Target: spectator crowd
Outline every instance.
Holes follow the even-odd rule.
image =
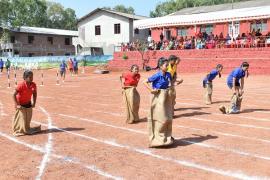
[[[247,33],[243,33],[235,38],[231,37],[228,33],[225,37],[221,32],[219,35],[215,35],[211,32],[210,34],[200,32],[193,36],[189,37],[185,36],[177,37],[173,37],[169,40],[165,39],[163,33],[160,34],[160,41],[154,41],[150,35],[145,42],[145,48],[149,50],[171,50],[194,49],[203,49],[226,48],[241,48],[264,47],[270,47],[270,32],[264,36],[263,36],[259,28],[256,32],[254,28],[251,32]],[[133,51],[137,50],[138,44],[141,42],[138,41],[129,43],[126,44],[122,43],[121,46],[121,51]]]

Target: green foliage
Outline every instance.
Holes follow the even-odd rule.
[[[77,28],[76,24],[77,20],[76,15],[74,10],[69,8],[65,9],[61,4],[44,0],[0,0],[0,25],[10,25],[13,27],[27,26],[52,28],[61,29],[76,30]]]
[[[8,14],[10,9],[10,5],[9,0],[0,0],[0,25],[7,25],[8,19]]]
[[[127,57],[126,53],[123,54],[123,59],[126,60],[128,59],[128,55]]]
[[[208,5],[214,5],[227,3],[231,3],[233,1],[231,0],[169,0],[162,3],[158,3],[155,9],[155,10],[150,12],[150,17],[159,17],[167,15],[175,12],[180,10],[184,8],[193,7],[203,6]],[[234,2],[249,1],[247,0],[234,0]]]
[[[76,30],[76,22],[77,20],[76,15],[74,10],[70,8],[65,9],[61,4],[53,2],[49,2],[48,5],[47,16],[48,20],[48,27],[51,28],[63,29]]]
[[[8,43],[10,39],[10,35],[9,31],[8,31],[5,29],[4,28],[2,34],[0,38],[0,43]]]
[[[112,10],[119,12],[130,14],[133,14],[134,16],[135,12],[135,11],[133,7],[126,7],[123,5],[116,5],[116,6],[112,8],[110,7],[103,7],[103,9]]]
[[[46,26],[46,8],[47,10],[46,1],[44,0],[10,0],[10,10],[8,15],[9,19],[10,25],[14,27],[25,26],[33,26],[42,27]]]

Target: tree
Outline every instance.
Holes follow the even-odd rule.
[[[54,28],[61,29],[63,25],[64,21],[64,8],[61,4],[53,2],[48,2],[47,19],[47,26],[50,28]]]
[[[145,69],[146,65],[149,61],[149,59],[145,59],[144,56],[145,52],[147,52],[147,48],[148,46],[146,42],[138,40],[135,44],[135,48],[137,52],[138,51],[140,53],[141,57],[142,65],[143,65],[143,69]]]
[[[64,25],[63,29],[73,30],[77,30],[77,19],[76,14],[74,10],[70,8],[67,8],[64,12]]]
[[[135,11],[133,7],[126,7],[123,5],[116,5],[116,6],[112,8],[110,7],[103,7],[103,9],[109,10],[113,10],[119,12],[130,14],[133,14],[134,16],[135,12]]]
[[[155,9],[155,10],[150,12],[150,17],[159,17],[167,15],[175,12],[180,10],[184,8],[201,6],[208,5],[214,5],[227,3],[231,3],[233,1],[231,0],[170,0],[162,3],[158,3]],[[234,0],[234,2],[249,1],[247,0]]]
[[[76,25],[77,21],[76,15],[74,10],[69,8],[65,9],[61,4],[47,1],[45,0],[0,0],[0,25],[6,25],[14,27],[26,26],[41,27],[61,29],[76,30],[78,26]]]
[[[10,25],[14,27],[25,26],[29,26],[46,27],[46,19],[47,21],[46,10],[47,8],[45,0],[11,0],[10,2],[10,6],[9,13],[8,17]]]
[[[8,20],[8,16],[10,8],[10,4],[9,0],[0,0],[0,25],[7,25]]]

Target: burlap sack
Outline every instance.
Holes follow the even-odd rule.
[[[41,131],[41,130],[40,126],[34,127],[35,128],[30,128],[30,125],[32,117],[32,108],[26,108],[22,107],[19,109],[17,109],[12,123],[13,131],[13,135],[16,136],[28,135],[36,133]]]
[[[172,144],[173,143],[172,132],[173,107],[172,98],[170,95],[168,88],[167,90],[159,90],[159,92],[151,95],[151,104],[150,113],[148,119],[149,141],[149,147],[154,147],[167,146]]]
[[[140,96],[138,92],[135,87],[131,87],[123,89],[123,97],[126,110],[126,115],[127,119],[126,122],[129,123],[133,123],[139,121],[139,112],[140,100]]]

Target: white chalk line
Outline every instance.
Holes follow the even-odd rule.
[[[222,134],[224,135],[234,137],[242,138],[251,140],[263,142],[268,143],[270,143],[270,141],[265,139],[256,138],[243,136],[235,134],[225,133]],[[103,111],[97,111],[93,110],[91,111],[102,113],[111,115],[121,117],[126,117],[122,114],[118,113],[107,112]],[[61,114],[53,113],[56,115],[64,116],[66,117],[75,118],[75,116],[71,116],[63,114]],[[86,120],[88,119],[76,117],[77,119],[82,120]],[[142,109],[140,110],[147,112],[148,112],[148,110]],[[187,119],[191,119],[193,118],[187,117],[182,117]],[[235,123],[230,123],[230,125],[234,126],[234,124]],[[251,128],[248,126],[249,127],[245,126],[242,126],[245,128]],[[237,126],[239,126],[239,124],[235,124]],[[226,123],[227,125],[227,122],[223,122]],[[260,128],[262,127],[257,127]],[[255,125],[254,127],[256,127]]]
[[[0,102],[0,116],[7,116],[9,115],[4,112],[4,107],[1,101]]]
[[[238,115],[234,117],[241,118],[251,120],[259,121],[266,122],[270,122],[270,119],[262,118],[250,117],[246,116],[242,116],[237,114]],[[229,115],[220,114],[216,113],[210,113],[213,115],[227,117],[233,117]]]
[[[69,163],[76,164],[94,172],[100,175],[105,177],[110,178],[117,180],[121,180],[124,178],[120,177],[114,176],[108,173],[103,171],[96,167],[97,166],[82,163],[77,159],[73,157],[68,156],[70,157],[54,154],[52,152],[51,156],[57,159],[59,159]],[[35,145],[29,144],[18,139],[8,135],[1,132],[0,131],[0,136],[1,136],[13,142],[24,146],[35,151],[37,151],[44,154],[46,153],[46,150],[43,148],[37,145]]]
[[[46,167],[50,160],[50,156],[52,152],[53,145],[51,144],[53,144],[52,139],[53,139],[52,137],[52,133],[48,133],[48,140],[45,146],[45,154],[43,156],[41,163],[39,167],[39,173],[37,177],[36,176],[36,180],[40,180],[43,174]],[[49,129],[53,128],[52,127],[52,120],[50,115],[44,108],[40,106],[39,108],[40,108],[43,113],[47,116],[48,126]]]
[[[247,152],[241,151],[236,149],[232,149],[224,148],[221,146],[212,145],[207,143],[200,143],[193,141],[185,140],[181,140],[181,138],[179,137],[175,138],[178,139],[183,142],[190,144],[192,144],[197,145],[202,147],[215,149],[221,151],[229,152],[241,155],[248,156],[265,160],[270,160],[270,157]],[[147,135],[147,132],[130,128],[120,127],[122,126],[117,126],[102,122],[95,120],[85,118],[81,118],[76,116],[65,115],[63,114],[59,114],[59,116],[75,119],[77,120],[89,122],[104,126],[122,130],[131,132],[141,134]]]
[[[171,157],[167,157],[156,154],[147,149],[143,149],[134,147],[128,145],[120,144],[115,141],[109,140],[104,140],[89,136],[88,136],[81,134],[72,132],[53,126],[56,129],[60,131],[80,137],[86,139],[103,144],[104,144],[115,147],[124,149],[135,152],[152,157],[153,157],[160,160],[166,161],[173,162],[180,165],[206,171],[225,176],[240,179],[254,180],[255,179],[266,179],[270,178],[270,177],[252,176],[247,175],[243,173],[240,171],[234,171],[218,169],[203,165],[189,161],[183,160],[179,160]],[[36,123],[41,123],[39,122],[33,121]],[[46,124],[42,124],[42,125],[47,126]]]
[[[186,117],[182,117],[183,121],[185,119],[190,119],[199,121],[212,122],[221,124],[225,124],[233,126],[237,126],[247,128],[252,128],[261,129],[269,131],[270,129],[270,128],[257,126],[245,124],[237,124],[228,122],[220,121],[213,120],[200,118],[191,117],[187,118]]]
[[[218,131],[212,131],[208,133],[212,133],[217,134],[225,136],[238,138],[242,139],[246,139],[256,141],[267,143],[270,143],[270,140],[256,138],[244,136],[233,134],[220,132]],[[192,130],[197,131],[208,132],[207,130],[203,129],[196,128],[179,125],[176,125],[176,127],[181,128]]]
[[[206,105],[202,102],[204,101],[203,99],[201,100],[194,99],[180,98],[175,99],[181,101],[181,104],[180,102],[176,102],[179,104],[186,105],[191,105],[195,106]],[[258,113],[269,114],[270,114],[270,109],[269,111],[265,111],[255,110],[254,112]],[[192,101],[200,102],[203,104],[187,103],[182,103],[183,99],[185,101],[189,101],[193,102]],[[254,107],[254,105],[246,105],[244,106],[250,107]],[[223,100],[225,99],[217,98],[212,98],[215,99]]]

